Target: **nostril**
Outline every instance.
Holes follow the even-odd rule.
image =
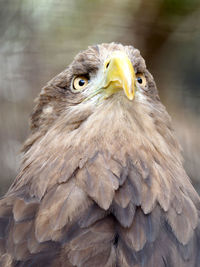
[[[110,61],[106,64],[106,68],[108,68],[110,63]]]

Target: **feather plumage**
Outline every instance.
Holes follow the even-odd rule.
[[[160,101],[153,78],[146,68],[145,63],[138,50],[132,47],[112,43],[95,46],[77,55],[69,67],[53,79],[43,88],[33,112],[31,122],[31,133],[24,147],[24,155],[20,172],[7,193],[0,201],[0,265],[5,267],[42,266],[56,267],[87,266],[150,267],[161,266],[200,267],[200,199],[191,184],[183,168],[179,145],[174,136],[169,116]],[[94,94],[94,89],[102,78],[102,68],[109,55],[117,51],[125,52],[130,60],[136,73],[142,73],[147,81],[145,89],[138,85],[133,102],[128,100],[122,91],[118,91],[109,98],[104,99]],[[87,90],[75,93],[70,89],[74,76],[86,74],[91,80]]]

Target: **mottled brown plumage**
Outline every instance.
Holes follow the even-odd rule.
[[[0,201],[0,266],[34,267],[38,266],[59,267],[83,266],[88,267],[99,266],[136,267],[200,267],[200,200],[183,168],[179,146],[174,135],[169,116],[160,101],[153,78],[146,68],[145,63],[138,50],[132,47],[112,43],[93,46],[78,54],[70,66],[46,85],[37,99],[31,120],[31,133],[25,144],[23,160],[19,174],[7,193]],[[100,90],[98,94],[94,92],[109,64],[104,63],[117,50],[127,55],[133,66],[135,74],[141,73],[146,80],[144,87],[135,81],[136,92],[133,100],[129,99],[121,89],[105,97],[106,88]],[[73,79],[79,75],[87,77],[89,84],[81,91],[75,92],[72,87]]]

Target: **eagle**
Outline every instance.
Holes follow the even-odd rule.
[[[31,117],[31,132],[23,147],[23,157],[19,173],[6,194],[0,199],[0,266],[5,267],[125,267],[200,267],[200,199],[184,169],[180,146],[176,140],[170,117],[160,100],[153,77],[147,69],[144,60],[136,48],[116,43],[104,44],[90,46],[87,50],[80,52],[65,70],[47,83],[36,100],[36,104]]]

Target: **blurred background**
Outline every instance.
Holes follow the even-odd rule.
[[[29,132],[28,119],[34,105],[33,101],[47,81],[60,72],[70,63],[78,51],[85,49],[89,45],[98,43],[114,41],[133,45],[139,49],[146,60],[147,66],[155,78],[161,98],[172,118],[177,137],[182,145],[185,167],[196,189],[200,192],[200,85],[200,0],[88,0],[0,0],[0,145],[0,195],[5,193],[18,171],[20,159],[20,149]]]

